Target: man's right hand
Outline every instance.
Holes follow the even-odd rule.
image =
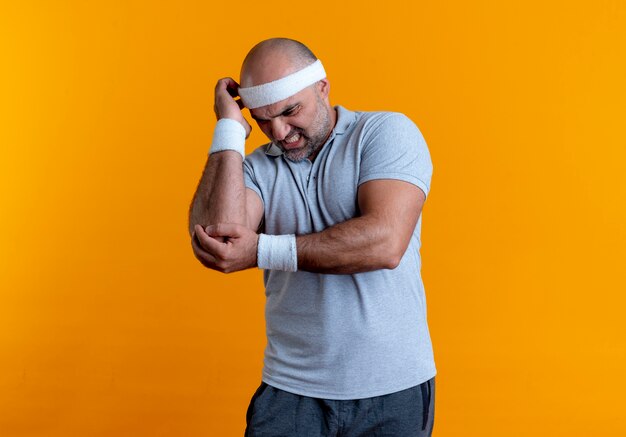
[[[238,92],[239,84],[233,79],[229,77],[218,80],[215,90],[215,100],[214,109],[217,119],[228,118],[233,119],[241,123],[246,130],[246,140],[250,134],[252,128],[251,126],[244,117],[241,110],[242,110],[244,106],[241,99],[235,100],[235,97],[238,97]]]

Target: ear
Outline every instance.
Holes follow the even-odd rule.
[[[320,93],[322,98],[327,98],[330,90],[330,84],[327,78],[326,78],[317,82],[317,87]]]

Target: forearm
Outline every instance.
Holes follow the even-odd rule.
[[[379,218],[361,216],[328,228],[321,232],[312,234],[297,236],[296,241],[298,260],[298,269],[318,273],[349,274],[382,269],[393,269],[398,265],[406,247],[401,247],[397,244],[397,240],[391,233],[393,229],[382,224]]]
[[[189,214],[189,231],[191,236],[196,223],[204,227],[211,224],[226,223],[246,224],[246,213],[245,188],[243,176],[242,158],[239,153],[229,150],[212,154],[207,163],[190,207]]]

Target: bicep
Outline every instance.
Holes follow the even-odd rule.
[[[259,230],[264,213],[264,209],[262,201],[258,194],[253,190],[249,188],[246,188],[246,221],[247,219],[246,226],[256,232]]]
[[[376,221],[381,233],[386,234],[392,241],[394,247],[403,254],[407,248],[423,207],[426,197],[424,192],[414,184],[400,180],[388,179],[379,179],[366,182],[360,185],[358,191],[358,204],[361,212],[361,216],[370,217]]]

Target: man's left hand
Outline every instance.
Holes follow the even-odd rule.
[[[204,229],[199,225],[195,225],[192,240],[192,245],[197,258],[207,267],[225,273],[229,273],[251,268],[257,265],[257,256],[258,234],[243,225],[224,223],[209,225]]]

